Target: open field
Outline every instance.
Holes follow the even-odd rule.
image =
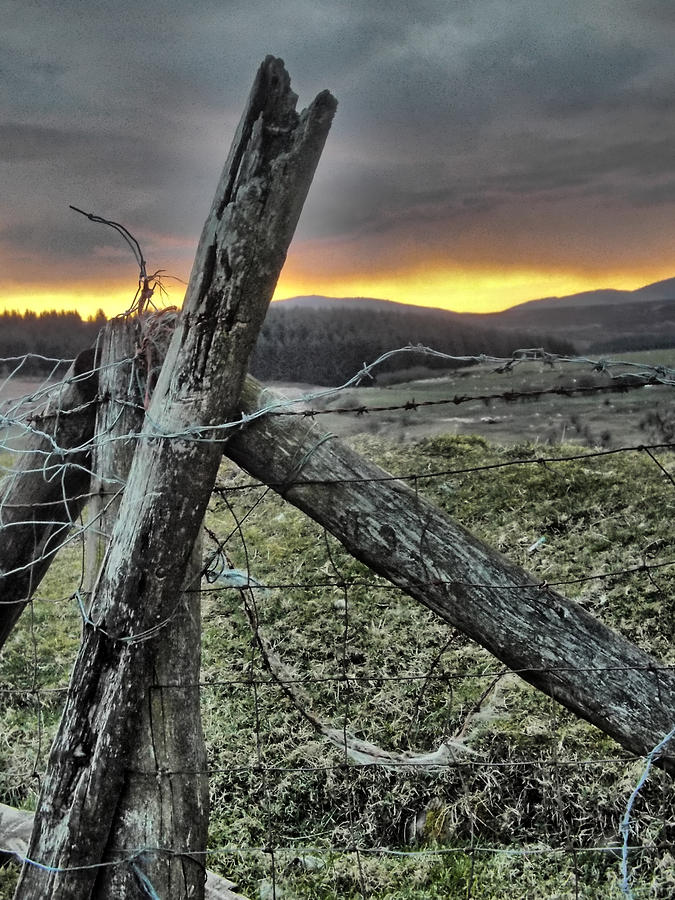
[[[481,365],[407,383],[350,388],[327,398],[307,401],[301,407],[325,411],[363,406],[364,412],[333,413],[320,416],[323,427],[341,436],[366,433],[403,441],[439,434],[477,434],[497,443],[512,444],[524,440],[536,443],[571,443],[589,446],[617,447],[662,438],[652,421],[654,412],[664,413],[672,403],[673,387],[652,385],[610,394],[601,390],[612,382],[607,374],[596,373],[590,364],[559,363],[553,368],[537,363],[524,363],[505,373],[496,372],[494,365]],[[675,349],[622,355],[621,360],[675,367]],[[597,393],[561,395],[550,394],[530,399],[509,399],[510,392],[580,388],[600,388]],[[323,389],[305,385],[284,385],[281,390],[289,397],[305,397]],[[400,408],[413,403],[434,405],[405,409]],[[507,395],[500,399],[473,399],[494,395]],[[395,407],[379,411],[372,407]]]
[[[619,358],[631,362],[644,362],[656,365],[663,365],[671,368],[675,368],[675,348],[663,348],[659,349],[647,350],[633,352],[621,353]]]
[[[359,565],[317,527],[275,495],[266,493],[225,461],[218,482],[231,489],[226,500],[214,497],[207,522],[226,544],[230,562],[270,587],[246,592],[203,585],[202,698],[212,796],[209,866],[238,881],[241,892],[251,898],[272,896],[270,856],[258,849],[275,844],[274,878],[281,898],[420,900],[468,896],[480,900],[621,897],[618,850],[619,824],[644,763],[507,672],[485,651]],[[654,462],[640,452],[541,466],[539,445],[501,447],[470,436],[432,437],[404,444],[361,435],[356,446],[394,473],[459,471],[419,482],[419,490],[498,550],[550,582],[566,581],[562,590],[665,663],[673,665],[674,567],[648,572],[623,570],[673,560],[673,489]],[[81,554],[77,545],[60,555],[9,643],[0,664],[0,801],[33,808],[50,740],[57,725],[68,675],[79,642],[80,618],[72,595],[80,579]],[[635,900],[670,898],[674,890],[671,846],[675,804],[672,780],[654,769],[635,812],[635,834],[630,869]],[[452,765],[433,768],[362,766],[321,736],[268,671],[253,638],[245,606],[254,602],[260,630],[302,690],[302,700],[324,724],[393,753],[430,753],[447,740],[455,749]],[[0,898],[11,897],[12,872],[0,873]],[[672,471],[673,453],[662,453],[659,459]],[[479,466],[506,463],[486,476]],[[550,448],[558,456],[575,451],[569,446]]]
[[[19,398],[28,397],[53,383],[47,380],[36,378],[13,377],[8,379],[0,379],[0,404],[6,407],[8,403]]]
[[[3,458],[2,450],[6,447],[20,447],[23,430],[21,427],[2,427],[2,419],[12,419],[16,417],[24,419],[29,409],[36,404],[44,393],[54,382],[38,378],[29,378],[14,377],[5,379],[0,378],[0,466],[9,465],[9,460]],[[5,470],[0,467],[0,477]]]
[[[525,440],[537,443],[570,443],[591,446],[613,447],[659,439],[659,432],[650,422],[654,412],[664,412],[672,402],[672,387],[652,385],[619,393],[572,394],[568,396],[552,394],[530,399],[507,399],[510,392],[551,390],[556,388],[605,387],[611,382],[608,375],[594,372],[591,364],[559,363],[553,368],[536,363],[522,363],[509,372],[498,373],[493,365],[480,365],[414,381],[383,385],[377,384],[347,389],[320,400],[310,399],[298,407],[326,412],[340,408],[362,407],[368,411],[323,415],[321,420],[327,429],[339,435],[377,434],[403,441],[439,434],[477,434],[497,443],[510,444]],[[12,400],[41,391],[47,383],[41,380],[13,378],[0,384],[0,414],[8,409]],[[621,354],[620,360],[675,368],[675,349]],[[311,396],[327,388],[310,385],[270,384],[272,388],[291,398]],[[371,407],[403,407],[411,403],[436,405],[377,411]],[[474,399],[493,395],[507,395],[505,399]]]

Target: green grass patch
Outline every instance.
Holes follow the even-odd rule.
[[[206,521],[226,544],[229,560],[269,587],[252,592],[259,626],[289,677],[302,682],[303,700],[322,723],[391,752],[430,753],[444,740],[458,741],[461,765],[435,771],[356,766],[322,736],[268,675],[238,590],[203,588],[202,703],[211,774],[211,867],[238,881],[242,893],[256,897],[271,889],[270,856],[253,848],[276,846],[274,875],[283,897],[342,898],[571,898],[620,897],[618,855],[601,849],[619,843],[619,822],[642,767],[606,737],[512,675],[493,681],[500,666],[488,653],[353,560],[336,541],[278,497],[256,486],[213,501]],[[497,549],[547,582],[570,581],[561,591],[667,664],[673,664],[675,567],[582,581],[585,577],[673,559],[675,490],[647,454],[637,452],[563,462],[540,462],[541,445],[501,447],[476,437],[440,436],[401,446],[362,436],[356,447],[395,474],[451,472],[438,478],[417,478],[417,489]],[[37,782],[59,714],[65,686],[79,639],[78,611],[71,595],[79,580],[81,557],[75,547],[59,557],[5,650],[0,669],[0,686],[27,693],[1,694],[0,800],[31,809],[36,802]],[[647,847],[672,842],[675,802],[671,780],[655,769],[636,807],[636,842]],[[667,898],[673,894],[672,856],[664,849],[631,854],[634,897]],[[219,479],[226,485],[241,486],[250,480],[225,462]],[[548,452],[562,457],[579,451],[569,445]],[[663,453],[660,462],[673,471],[674,455]]]

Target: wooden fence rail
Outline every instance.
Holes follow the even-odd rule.
[[[604,731],[630,751],[645,756],[671,731],[675,717],[675,674],[579,606],[546,586],[493,550],[408,487],[333,437],[328,440],[317,424],[299,417],[261,416],[235,432],[225,447],[225,454],[254,477],[271,487],[337,537],[351,554],[482,645],[531,684]],[[249,376],[242,395],[242,413],[249,415],[274,403],[274,394]],[[666,750],[657,764],[675,774],[675,747]]]

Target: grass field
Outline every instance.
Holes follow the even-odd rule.
[[[618,854],[600,849],[619,844],[619,823],[644,764],[512,675],[495,678],[501,667],[486,651],[443,624],[424,608],[370,575],[321,530],[278,498],[254,486],[212,503],[207,523],[221,538],[233,533],[227,552],[234,566],[247,567],[262,584],[296,586],[254,591],[261,628],[290,674],[302,680],[306,702],[323,723],[392,752],[431,753],[444,740],[456,741],[462,765],[430,770],[345,765],[345,752],[325,741],[273,681],[255,691],[245,682],[252,674],[269,683],[267,671],[253,644],[241,591],[204,587],[202,697],[212,796],[209,866],[236,880],[243,895],[271,898],[270,857],[255,849],[275,843],[275,879],[282,898],[477,898],[621,898]],[[534,462],[419,481],[419,490],[498,550],[550,582],[567,581],[673,559],[675,490],[650,458],[638,452],[545,465],[535,462],[542,448],[512,430],[508,445],[453,434],[401,441],[366,434],[354,439],[357,447],[394,474],[463,469],[530,458]],[[57,726],[65,687],[79,639],[79,616],[72,595],[80,577],[81,555],[76,546],[59,557],[6,647],[0,666],[0,686],[15,693],[1,694],[0,801],[33,809],[51,735]],[[599,577],[562,588],[582,605],[667,664],[674,664],[675,568],[666,566],[657,572]],[[647,849],[630,853],[635,900],[671,897],[675,891],[672,849],[675,802],[672,781],[656,769],[641,794],[633,842]],[[250,480],[224,462],[219,479],[232,488]],[[471,372],[460,380],[482,391],[490,374]],[[13,872],[0,873],[0,898],[10,898]],[[662,453],[659,460],[673,472],[673,453]],[[446,390],[445,383],[432,382],[429,392]],[[579,448],[552,447],[557,456]],[[337,577],[338,585],[312,586]]]
[[[624,353],[620,354],[620,359],[635,362],[643,362],[675,368],[675,348],[664,348],[657,349]]]
[[[378,384],[348,389],[325,399],[308,401],[304,406],[324,411],[347,407],[364,407],[367,412],[332,414],[322,416],[323,427],[342,436],[368,433],[402,441],[413,441],[435,434],[476,434],[498,443],[507,444],[526,440],[540,444],[572,443],[587,446],[617,447],[663,438],[653,423],[654,414],[665,414],[672,406],[672,386],[653,385],[614,393],[602,392],[612,382],[607,374],[594,372],[590,364],[557,363],[554,368],[537,363],[517,365],[510,373],[497,372],[494,365],[481,365],[421,380],[382,386]],[[622,355],[621,360],[675,367],[675,349]],[[517,392],[580,388],[600,388],[597,393],[559,395],[554,393],[531,399],[510,399],[508,394]],[[284,392],[291,397],[311,395],[316,389],[309,386],[287,385]],[[412,403],[434,405],[405,409],[399,408]],[[502,399],[473,399],[494,395],[507,395]],[[372,407],[400,407],[376,412]]]
[[[372,577],[311,523],[276,497],[254,488],[234,494],[229,507],[214,499],[207,522],[220,537],[233,533],[227,551],[234,566],[250,566],[257,581],[298,586],[254,592],[262,627],[288,671],[302,680],[306,700],[323,723],[392,752],[430,753],[444,740],[457,741],[462,765],[432,771],[345,766],[344,751],[326,742],[274,682],[254,693],[242,680],[254,675],[269,681],[263,662],[253,648],[241,592],[204,588],[202,697],[213,792],[209,866],[236,880],[247,897],[271,896],[270,857],[253,849],[275,842],[277,897],[336,898],[572,898],[621,897],[618,853],[597,849],[619,843],[618,825],[644,764],[510,674],[494,679],[499,666],[484,650],[451,630],[408,598]],[[674,664],[675,568],[611,577],[602,574],[673,559],[675,490],[648,456],[639,452],[564,463],[523,465],[420,480],[418,489],[497,549],[549,582],[600,576],[562,589],[666,664]],[[352,389],[306,406],[327,410],[321,427],[345,436],[392,473],[429,472],[578,452],[579,446],[612,448],[662,440],[672,421],[672,387],[651,386],[620,393],[543,397],[536,401],[457,398],[607,384],[607,376],[586,366],[518,366],[509,375],[484,365],[422,380]],[[51,737],[57,727],[67,678],[79,643],[80,619],[72,595],[80,578],[81,551],[76,546],[60,554],[5,649],[0,665],[0,802],[33,809]],[[641,796],[635,841],[647,849],[631,854],[634,898],[670,898],[675,892],[672,849],[675,800],[671,781],[655,770]],[[674,350],[621,355],[625,361],[675,366]],[[435,403],[425,407],[339,414],[337,406],[403,406],[411,401]],[[28,380],[6,384],[2,402],[35,392],[42,383]],[[11,897],[16,872],[0,869],[0,900]],[[229,487],[249,481],[225,462],[220,477]],[[352,587],[302,586],[337,577]],[[310,386],[282,386],[291,396],[306,396]],[[663,451],[658,458],[672,474],[674,454]],[[267,772],[260,788],[260,763]],[[349,671],[349,691],[341,678]]]

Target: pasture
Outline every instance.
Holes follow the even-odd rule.
[[[621,897],[619,824],[644,763],[506,671],[488,653],[360,565],[317,526],[225,461],[206,522],[233,567],[249,571],[261,586],[242,590],[202,582],[203,645],[201,688],[211,787],[210,867],[235,881],[247,897],[320,898],[572,898]],[[416,488],[497,550],[563,591],[667,665],[674,665],[673,487],[650,457],[639,451],[542,464],[541,457],[576,456],[588,437],[567,432],[562,446],[563,422],[578,414],[595,430],[610,421],[621,445],[645,433],[631,421],[667,397],[668,388],[643,389],[624,394],[578,398],[551,396],[535,402],[466,403],[455,423],[442,407],[351,416],[334,413],[321,419],[328,431],[343,427],[359,450],[396,475],[417,474]],[[60,554],[5,649],[0,669],[2,730],[0,796],[9,805],[33,808],[79,639],[81,620],[73,594],[81,579],[82,551],[77,543]],[[673,894],[672,825],[675,809],[672,781],[655,769],[641,795],[630,867],[634,898],[665,898]],[[353,390],[330,401],[336,405],[399,405],[412,397],[434,399],[544,384],[517,371],[511,376],[472,369],[446,379]],[[391,756],[386,765],[371,765],[347,750],[348,738]],[[435,751],[446,742],[453,758],[438,766],[408,762]],[[14,872],[0,871],[0,897],[10,897]],[[316,722],[344,736],[344,746],[326,739]],[[673,451],[658,454],[665,469],[673,473]],[[210,539],[204,551],[207,560],[217,547]],[[491,442],[466,430],[499,436]]]
[[[341,436],[351,436],[363,433],[386,436],[388,440],[411,441],[438,434],[475,434],[495,443],[508,445],[525,440],[537,444],[571,443],[586,446],[618,447],[662,438],[654,414],[666,415],[671,404],[672,387],[651,385],[621,392],[606,392],[611,380],[607,373],[595,371],[589,362],[558,362],[553,367],[539,363],[519,364],[509,371],[499,372],[494,364],[481,364],[439,375],[428,370],[425,376],[405,381],[384,377],[358,387],[352,387],[326,398],[306,401],[304,408],[321,410],[323,426]],[[674,349],[622,354],[620,359],[630,364],[675,367]],[[284,393],[290,397],[311,396],[324,388],[306,385],[284,385]],[[552,393],[522,398],[509,398],[510,394],[553,390],[569,391],[569,395]],[[362,412],[332,412],[338,408],[363,408]],[[611,373],[641,371],[627,366]],[[588,392],[573,393],[580,387]]]

